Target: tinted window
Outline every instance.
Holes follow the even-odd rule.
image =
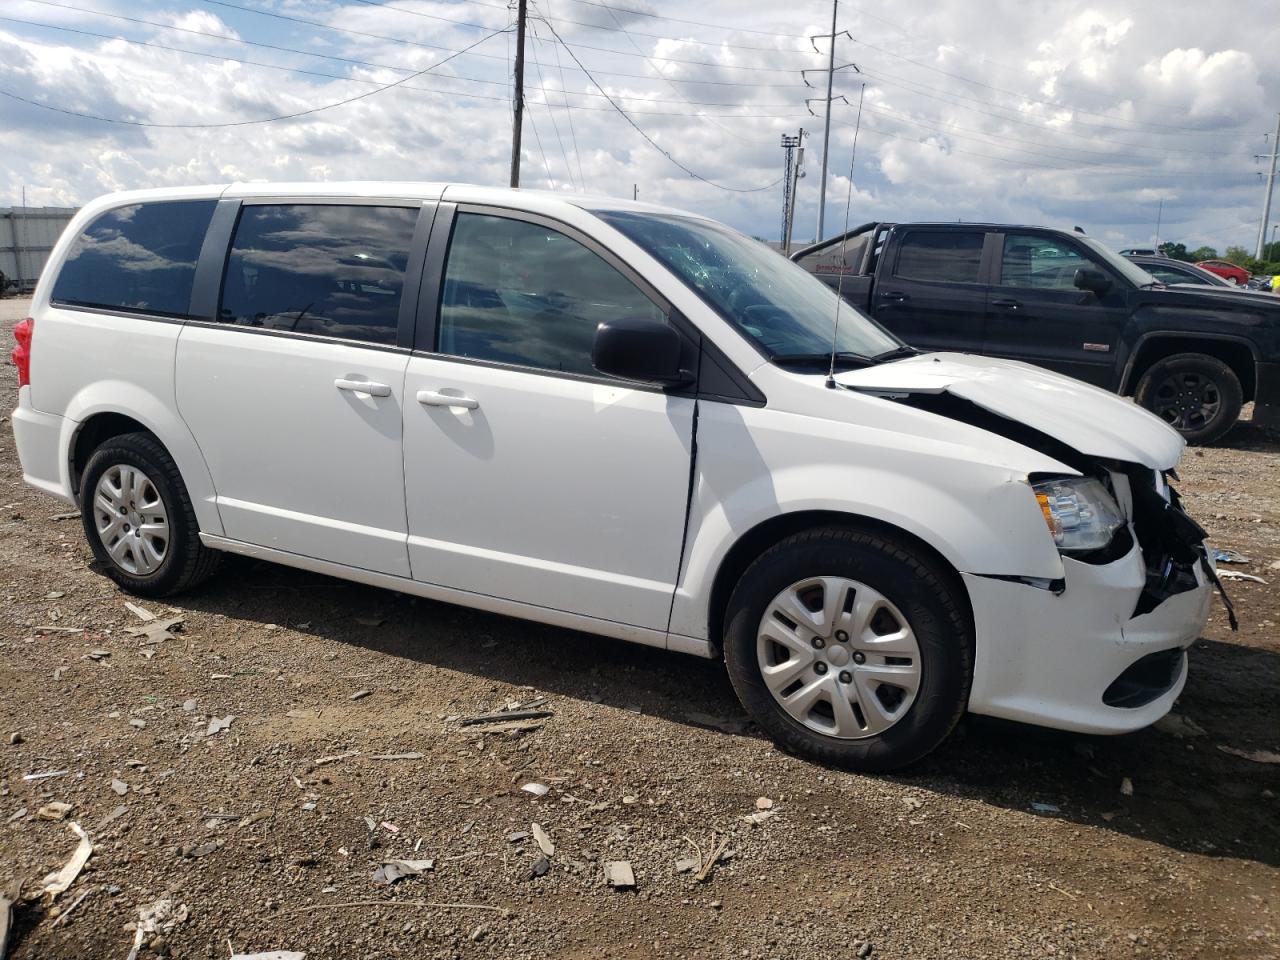
[[[241,213],[226,266],[219,317],[222,322],[380,343],[395,343],[403,280],[418,212],[417,208],[311,204],[246,205]]]
[[[459,215],[454,227],[444,279],[439,324],[439,351],[447,354],[582,374],[594,373],[590,357],[596,328],[603,321],[627,318],[666,319],[660,310],[625,277],[588,248],[553,229],[520,220],[466,213]]]
[[[1026,234],[1009,233],[1005,235],[1001,273],[1001,285],[1036,289],[1075,290],[1074,278],[1078,269],[1098,269],[1098,265],[1083,255],[1078,249],[1055,238]]]
[[[1160,281],[1167,284],[1189,283],[1203,285],[1209,285],[1209,281],[1192,271],[1182,270],[1162,265],[1143,264],[1143,269]]]
[[[959,231],[933,232],[913,231],[906,234],[900,245],[895,275],[905,279],[956,282],[977,282],[985,233],[980,231],[966,232]]]
[[[216,200],[141,203],[113,209],[96,218],[77,239],[55,282],[52,298],[55,302],[184,317],[188,311],[195,267]]]

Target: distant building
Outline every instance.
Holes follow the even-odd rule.
[[[49,207],[0,207],[0,271],[8,281],[14,283],[19,291],[28,292],[33,290],[51,250],[67,224],[77,212],[75,208]]]

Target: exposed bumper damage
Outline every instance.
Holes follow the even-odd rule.
[[[1106,475],[1129,522],[1117,535],[1118,548],[1092,557],[1063,557],[1064,578],[1047,588],[986,576],[964,575],[974,609],[977,642],[975,680],[969,706],[973,712],[1089,733],[1118,733],[1141,729],[1167,713],[1187,680],[1186,650],[1200,635],[1210,610],[1215,572],[1204,545],[1205,532],[1181,510],[1176,492],[1167,486],[1163,475],[1135,465],[1115,465]],[[1015,644],[990,642],[997,638],[1020,638]]]

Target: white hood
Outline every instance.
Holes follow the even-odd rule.
[[[1186,441],[1163,421],[1128,400],[1082,382],[1025,363],[957,353],[934,353],[837,374],[836,381],[847,388],[866,392],[948,394],[971,402],[983,409],[1034,428],[1087,455],[1142,464],[1157,470],[1176,466]]]

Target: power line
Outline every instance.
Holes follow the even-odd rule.
[[[608,9],[614,12],[663,20],[670,22],[722,30],[731,32],[804,40],[806,35],[800,35],[751,29],[734,25],[719,24],[667,16],[637,9],[611,5],[595,0],[572,0],[574,2],[590,6]]]
[[[585,191],[585,178],[582,171],[581,156],[578,146],[572,111],[569,107],[563,68],[558,47],[554,42],[550,44],[559,71],[563,104],[570,129],[573,146],[578,169],[579,182]],[[547,0],[549,12],[551,0]]]
[[[413,74],[354,96],[321,106],[286,114],[260,119],[211,123],[158,123],[111,118],[62,108],[32,100],[2,89],[0,95],[47,110],[80,118],[137,127],[179,129],[207,129],[236,127],[262,124],[300,118],[329,110],[371,97],[377,94],[399,86],[440,66],[510,28],[504,28],[490,33],[454,54]]]
[[[551,120],[565,165],[570,186],[574,186],[573,170],[568,157],[566,148],[553,112],[548,101],[544,98],[544,105]],[[540,66],[537,70],[540,86],[545,89],[545,83]],[[535,24],[529,23],[535,41],[539,39],[537,33]],[[583,189],[579,184],[579,189]]]
[[[671,153],[661,146],[646,132],[608,94],[579,60],[571,48],[566,46],[553,25],[544,19],[543,21],[556,39],[565,49],[568,54],[608,100],[615,110],[657,151],[690,176],[702,182],[726,191],[738,193],[752,193],[771,189],[781,183],[781,179],[761,187],[747,188],[730,187],[712,180],[699,174],[675,158]]]

